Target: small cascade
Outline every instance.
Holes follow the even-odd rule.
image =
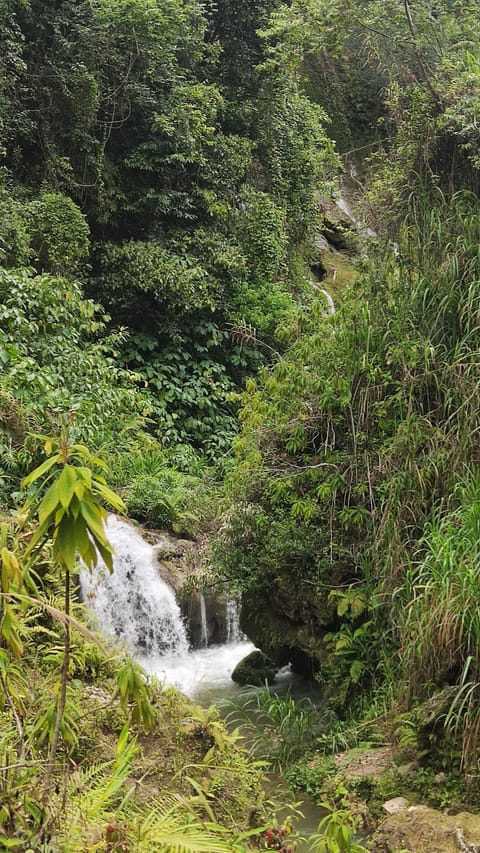
[[[132,655],[169,654],[187,654],[188,643],[182,618],[173,592],[161,578],[155,561],[154,550],[131,525],[111,514],[106,525],[106,535],[115,550],[113,573],[109,572],[102,560],[92,572],[82,567],[80,578],[83,600],[93,612],[100,629],[105,635],[120,639]]]
[[[200,643],[202,647],[208,647],[208,630],[205,597],[201,591],[199,594],[200,605],[201,633]]]
[[[367,225],[357,219],[352,209],[350,202],[339,193],[335,198],[335,203],[340,210],[349,218],[354,226],[363,238],[377,238],[377,233]]]
[[[239,620],[239,607],[238,600],[228,600],[226,606],[226,625],[227,643],[240,643],[244,638],[244,636],[240,629]]]

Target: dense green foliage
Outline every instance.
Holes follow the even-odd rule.
[[[261,61],[265,46],[255,29],[268,21],[268,10],[251,6],[247,33],[241,35],[246,57],[237,56],[238,79],[225,80],[225,57],[233,35],[228,19],[233,10],[204,9],[193,0],[181,6],[174,0],[80,3],[4,2],[1,35],[5,48],[0,76],[4,81],[0,111],[3,141],[0,203],[1,245],[5,266],[32,263],[38,271],[80,278],[88,295],[101,302],[114,322],[129,328],[128,347],[118,340],[121,361],[131,371],[151,418],[151,429],[165,445],[187,440],[211,455],[226,450],[235,428],[230,393],[269,351],[243,351],[225,341],[226,326],[244,323],[257,327],[271,346],[276,327],[292,303],[292,292],[301,280],[304,245],[315,224],[313,191],[323,184],[336,161],[323,127],[325,116],[301,94],[297,73],[272,75],[249,64]],[[255,82],[246,107],[242,80],[247,60]],[[250,113],[248,122],[231,120],[233,106]],[[287,273],[294,260],[299,271],[296,283]]]
[[[478,149],[467,106],[478,78],[474,5],[444,2],[431,9],[428,3],[339,3],[281,5],[271,18],[269,37],[278,39],[270,61],[281,67],[286,55],[310,72],[314,57],[329,55],[341,81],[347,51],[366,92],[374,74],[385,98],[374,153],[362,169],[368,183],[363,198],[367,215],[381,233],[395,238],[395,246],[376,242],[359,266],[359,276],[334,317],[325,317],[316,303],[297,321],[296,340],[274,366],[247,383],[234,467],[229,482],[233,504],[228,521],[214,546],[212,560],[233,587],[243,592],[243,626],[262,649],[281,663],[289,660],[304,672],[311,666],[340,716],[356,702],[359,716],[366,712],[366,698],[379,691],[399,702],[419,702],[447,682],[456,689],[447,722],[454,739],[463,731],[463,761],[476,767],[478,720],[473,711],[478,691],[476,671],[478,630],[468,606],[477,601],[476,512],[479,412],[479,252]]]
[[[157,803],[149,820],[119,794],[131,771],[136,745],[121,734],[114,763],[67,772],[58,760],[93,763],[93,754],[85,682],[102,673],[113,696],[106,713],[117,736],[126,720],[138,733],[157,724],[156,701],[166,714],[169,698],[151,691],[134,663],[121,662],[116,677],[70,599],[70,577],[79,554],[91,566],[99,552],[110,561],[102,524],[106,506],[123,507],[102,478],[105,458],[132,518],[191,536],[216,527],[210,560],[217,581],[242,595],[244,629],[273,661],[315,676],[329,702],[319,735],[314,709],[271,698],[258,699],[262,723],[273,734],[269,758],[283,767],[315,746],[326,753],[353,744],[380,719],[400,746],[418,750],[428,780],[437,769],[478,770],[480,635],[478,592],[480,376],[480,207],[478,10],[476,0],[291,0],[243,0],[201,4],[193,0],[0,1],[0,496],[1,500],[0,699],[2,764],[8,772],[0,791],[0,843],[22,851],[30,840],[64,850],[182,849],[203,850],[244,849],[248,837],[216,826],[217,811],[195,780],[192,801]],[[339,246],[362,249],[355,281],[344,287],[333,252],[319,258],[322,205],[329,238],[336,173],[344,167],[343,187],[355,209],[377,233],[369,243],[342,235]],[[314,844],[328,850],[356,848],[342,803]],[[224,756],[219,722],[207,715],[198,722],[199,740]],[[448,696],[426,736],[419,707],[442,687]],[[325,296],[310,282],[311,272],[331,278],[338,311],[326,315]],[[318,793],[313,770],[300,763],[295,773]],[[45,793],[54,774],[59,786],[49,811]],[[39,669],[34,690],[26,682]]]
[[[0,5],[0,305],[0,418],[1,492],[3,512],[0,624],[1,750],[0,837],[8,849],[117,850],[243,850],[253,830],[238,823],[258,798],[260,770],[246,760],[212,715],[198,718],[190,745],[182,752],[178,721],[190,713],[149,684],[134,662],[116,660],[114,668],[82,621],[82,610],[74,600],[73,574],[78,558],[92,566],[99,552],[110,565],[111,550],[103,529],[107,506],[121,511],[123,504],[108,488],[101,472],[108,456],[131,515],[151,524],[165,524],[190,535],[214,512],[204,459],[227,453],[238,426],[235,414],[243,380],[282,348],[277,329],[294,311],[295,299],[309,289],[304,280],[317,215],[312,188],[325,185],[337,163],[323,126],[327,118],[302,95],[298,73],[277,78],[258,66],[265,57],[265,40],[255,30],[268,23],[269,8],[250,7],[248,34],[239,26],[238,75],[228,73],[231,11],[171,0],[79,3],[4,0]],[[166,788],[196,795],[179,800],[169,793],[148,807],[148,817],[126,787],[127,778],[144,775],[141,765],[135,769],[136,746],[122,727],[127,722],[140,740],[169,716],[166,754],[181,765],[196,760],[203,781],[173,780],[176,768],[165,769]],[[95,677],[106,697],[99,712],[87,682]],[[208,776],[215,795],[215,807],[200,787]],[[238,758],[243,785],[231,783]],[[104,754],[96,745],[108,737]],[[28,494],[23,512],[17,505]],[[85,443],[99,451],[92,457]]]

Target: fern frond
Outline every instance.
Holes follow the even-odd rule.
[[[220,837],[224,832],[221,827],[212,822],[205,823],[191,813],[187,802],[180,796],[172,796],[162,800],[157,800],[151,805],[148,817],[140,823],[138,838],[139,845],[138,849],[139,853],[192,853],[232,853],[232,842]]]

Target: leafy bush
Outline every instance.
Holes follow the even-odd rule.
[[[14,405],[24,412],[24,418],[45,427],[55,415],[55,411],[70,412],[71,419],[75,421],[75,433],[78,438],[96,439],[99,445],[112,440],[133,420],[138,409],[138,398],[129,376],[115,365],[114,354],[120,340],[118,335],[105,336],[106,318],[98,305],[83,299],[79,285],[51,275],[34,276],[31,270],[0,271],[0,361],[3,370],[2,393],[16,401]],[[12,419],[6,426],[7,439],[12,440]]]
[[[13,196],[5,188],[0,188],[0,260],[3,266],[8,267],[24,266],[29,260],[30,239],[25,214],[25,205]]]
[[[113,465],[112,476],[124,499],[129,516],[152,527],[167,527],[178,533],[193,535],[199,526],[202,513],[212,494],[209,487],[208,470],[197,461],[198,470],[196,474],[182,472],[176,468],[171,457],[150,439],[149,445],[142,451],[126,453],[122,452],[118,455]],[[190,452],[187,458],[193,457]]]
[[[153,240],[148,242],[130,241],[121,245],[103,244],[97,251],[97,261],[99,272],[94,281],[95,290],[106,305],[112,308],[115,318],[137,328],[149,330],[157,324],[165,324],[165,319],[178,319],[178,315],[213,307],[215,282],[195,258],[178,254],[165,248],[158,242]]]
[[[79,272],[89,253],[89,228],[84,215],[71,198],[60,194],[44,193],[27,206],[27,219],[31,245],[34,257],[34,262],[40,271],[66,276],[70,276]]]
[[[439,552],[465,562],[465,572],[451,580],[443,563],[427,584],[433,598],[426,606],[414,582],[415,574],[433,571],[417,550],[427,548],[430,518],[442,519],[458,501],[457,478],[478,462],[474,437],[479,430],[478,383],[479,216],[476,201],[466,193],[449,198],[420,181],[404,225],[398,258],[389,252],[365,262],[355,293],[331,319],[316,315],[317,307],[300,321],[301,333],[276,365],[247,384],[231,481],[234,504],[212,552],[215,566],[242,589],[252,637],[271,655],[286,645],[298,647],[319,665],[319,679],[340,689],[338,702],[349,705],[353,694],[374,688],[383,679],[394,679],[399,687],[397,653],[419,644],[419,656],[406,665],[405,676],[413,665],[424,682],[421,656],[425,637],[426,680],[441,683],[446,676],[459,678],[467,655],[476,657],[474,617],[470,613],[469,557],[448,545],[442,532],[438,542]],[[404,624],[403,608],[416,614],[406,647],[398,626]],[[441,650],[431,631],[438,632],[441,624],[446,641]],[[357,592],[367,605],[363,613],[357,610]],[[466,633],[462,618],[471,619],[472,633]],[[467,641],[460,654],[460,636]]]
[[[214,323],[200,321],[193,326],[191,335],[175,335],[175,342],[160,342],[150,335],[139,333],[133,335],[124,348],[122,354],[125,366],[129,371],[134,371],[133,378],[137,380],[153,433],[164,447],[170,447],[176,444],[192,444],[211,458],[227,451],[237,428],[235,416],[235,385],[227,366],[243,361],[242,353],[221,352],[229,336]]]
[[[242,195],[239,214],[237,220],[237,237],[245,255],[254,281],[271,280],[278,278],[285,264],[287,245],[287,238],[285,230],[285,215],[283,210],[275,205],[271,197],[265,193],[258,192],[247,188]]]

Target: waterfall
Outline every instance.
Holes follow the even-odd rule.
[[[120,640],[147,672],[170,684],[174,684],[206,707],[221,695],[228,696],[239,689],[229,678],[236,663],[254,648],[239,631],[237,602],[228,602],[226,617],[228,642],[224,645],[206,647],[207,636],[206,601],[200,597],[202,648],[190,652],[182,618],[172,590],[161,579],[154,549],[130,523],[111,515],[106,526],[106,534],[115,551],[112,573],[100,562],[92,572],[82,567],[80,578],[83,599],[96,620],[98,627],[105,636]]]
[[[199,593],[200,605],[201,633],[201,646],[205,647],[208,646],[208,631],[206,611],[206,605],[205,598],[202,592]]]
[[[227,643],[239,643],[244,637],[240,629],[239,622],[239,615],[238,600],[228,600],[226,607],[226,621]]]
[[[167,654],[187,654],[188,644],[185,629],[173,591],[161,579],[154,555],[154,550],[130,524],[112,515],[107,519],[106,534],[115,551],[112,574],[101,560],[91,573],[85,567],[79,572],[83,599],[95,616],[98,626],[105,635],[121,640],[132,655]]]

